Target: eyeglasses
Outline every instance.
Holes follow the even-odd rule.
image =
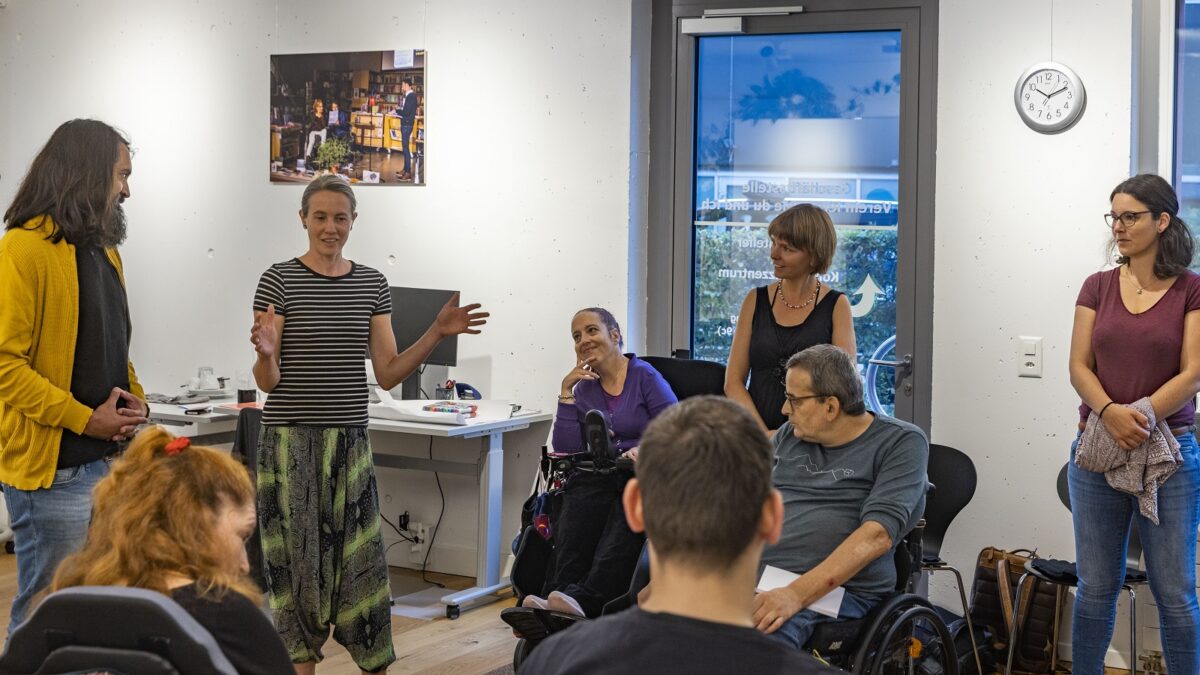
[[[797,406],[804,400],[816,398],[826,398],[830,396],[826,394],[816,394],[800,396],[794,396],[789,394],[785,391],[784,395],[790,410],[794,412]]]
[[[1146,210],[1133,212],[1126,212],[1119,214],[1109,212],[1104,214],[1104,219],[1108,227],[1112,228],[1118,220],[1124,227],[1129,228],[1136,224],[1141,215],[1149,214],[1153,211]]]

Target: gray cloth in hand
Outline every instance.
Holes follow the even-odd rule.
[[[1127,406],[1147,416],[1152,430],[1147,440],[1131,450],[1124,450],[1110,435],[1096,411],[1091,412],[1076,450],[1075,463],[1080,469],[1104,474],[1109,485],[1116,490],[1137,496],[1141,514],[1157,525],[1159,524],[1157,493],[1160,486],[1177,471],[1182,461],[1179,445],[1165,422],[1157,420],[1149,398],[1145,397]]]

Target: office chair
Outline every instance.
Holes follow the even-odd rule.
[[[940,550],[950,523],[972,499],[977,485],[977,472],[971,459],[964,453],[952,447],[931,443],[927,471],[928,481],[936,487],[928,493],[924,517],[926,522],[922,538],[923,552],[921,567],[923,572],[951,571],[955,576],[975,662],[979,674],[984,672],[976,642],[973,624],[961,574],[959,570],[940,558]]]
[[[172,599],[157,592],[139,588],[82,586],[64,589],[47,596],[27,619],[12,635],[5,653],[0,658],[0,674],[90,672],[100,670],[151,675],[236,675],[236,671],[210,633]]]
[[[654,356],[638,357],[657,370],[667,382],[679,400],[699,395],[724,395],[725,366],[719,363],[701,360]]]
[[[238,460],[248,469],[252,486],[256,484],[256,471],[259,436],[261,426],[262,412],[260,408],[249,407],[240,409],[231,455]],[[249,575],[264,593],[268,590],[263,567],[263,557],[259,525],[256,523],[254,531],[246,541],[245,547],[250,568]]]

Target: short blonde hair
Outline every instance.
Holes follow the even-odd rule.
[[[831,218],[825,210],[812,204],[805,203],[793,206],[774,218],[768,228],[769,236],[780,239],[792,246],[809,254],[815,275],[827,272],[836,253],[837,235]]]

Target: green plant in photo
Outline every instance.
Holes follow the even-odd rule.
[[[339,165],[345,162],[350,154],[350,149],[347,142],[336,138],[332,138],[323,142],[318,149],[315,160],[315,165],[320,168],[325,169],[329,169],[335,165]]]

